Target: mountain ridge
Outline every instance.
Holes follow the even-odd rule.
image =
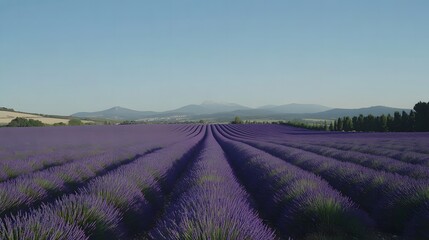
[[[257,108],[252,108],[233,103],[219,103],[210,101],[206,101],[200,104],[191,104],[171,110],[161,112],[151,111],[139,111],[117,106],[105,110],[93,112],[80,112],[70,115],[74,117],[93,119],[123,120],[144,121],[151,121],[164,120],[179,121],[203,119],[209,119],[214,121],[230,119],[235,116],[239,116],[245,119],[276,119],[280,120],[305,118],[332,119],[345,116],[356,116],[360,114],[366,115],[370,114],[375,115],[388,114],[392,114],[396,111],[408,111],[411,109],[405,109],[382,106],[375,106],[360,108],[354,108],[350,109],[344,108],[333,108],[316,104],[301,104],[295,103],[279,105],[268,105]]]
[[[389,114],[394,115],[392,114],[396,111],[400,112],[405,111],[409,112],[412,109],[406,109],[389,107],[378,105],[376,106],[367,107],[361,108],[352,109],[340,108],[334,108],[323,112],[315,113],[314,115],[321,118],[324,118],[329,116],[331,118],[335,117],[335,118],[347,116],[354,117],[352,116],[357,116],[361,114],[364,115],[368,115],[370,114],[375,116],[385,114],[385,115]]]
[[[324,111],[332,109],[333,108],[317,104],[309,104],[289,103],[291,104],[275,105],[268,105],[261,108],[259,109],[265,109],[270,110],[281,113],[315,113]]]
[[[117,106],[111,108],[104,110],[93,112],[80,112],[72,114],[71,116],[75,117],[84,118],[105,119],[116,120],[128,120],[141,117],[148,116],[155,114],[157,113],[153,111],[139,111]]]

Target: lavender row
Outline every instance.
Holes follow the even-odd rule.
[[[407,133],[346,133],[338,134],[338,140],[342,140],[349,143],[365,143],[370,146],[374,146],[376,148],[401,152],[418,153],[425,154],[429,154],[429,150],[427,148],[429,145],[428,139],[429,135],[428,133],[418,132],[409,132]]]
[[[272,139],[285,140],[291,140],[297,143],[313,143],[345,150],[355,150],[360,152],[389,157],[408,163],[429,166],[429,134],[425,133],[392,133],[388,134],[372,133],[341,133],[317,132],[305,130],[301,130],[301,134],[296,134],[297,131],[290,127],[284,126],[266,125],[262,127],[260,126],[235,126],[230,128],[230,130],[239,132],[242,136],[249,137],[265,138],[268,137]]]
[[[51,167],[60,166],[82,158],[95,157],[96,155],[130,146],[131,145],[140,145],[151,139],[147,137],[144,138],[142,143],[142,138],[127,138],[126,142],[120,139],[113,141],[113,145],[100,137],[96,143],[82,145],[80,142],[85,142],[85,139],[81,139],[86,135],[82,135],[80,140],[74,138],[75,144],[74,146],[69,141],[67,145],[53,146],[49,146],[42,144],[35,144],[40,141],[40,137],[32,139],[30,142],[39,147],[30,152],[31,155],[27,156],[25,153],[23,157],[16,156],[8,157],[5,155],[0,156],[0,182],[1,182],[15,178],[21,175],[43,170]],[[157,134],[153,136],[172,134],[168,131],[161,131],[157,133],[148,130],[151,128],[146,129],[139,129],[142,134]],[[19,148],[18,154],[23,155],[19,152],[25,150],[19,145],[23,144],[19,140],[20,144],[14,142],[15,146],[11,146],[12,151],[17,151]],[[189,131],[188,132],[182,133],[183,137],[192,132],[193,129],[184,129]],[[49,133],[45,133],[43,137],[50,137]],[[0,138],[0,142],[5,139]],[[1,151],[1,153],[8,152],[6,151]],[[25,139],[29,138],[27,135]],[[196,129],[195,125],[193,128]]]
[[[355,164],[344,162],[340,162],[333,159],[321,156],[294,148],[268,143],[253,141],[245,141],[246,143],[279,157],[301,168],[319,175],[344,194],[350,197],[353,201],[357,203],[370,214],[384,230],[397,234],[410,234],[415,232],[414,228],[416,227],[411,219],[415,218],[415,215],[422,210],[429,200],[429,185],[427,181],[418,181],[414,179],[389,173],[372,170]]]
[[[23,235],[37,230],[37,234],[45,236],[45,239],[55,239],[56,234],[63,234],[68,236],[68,226],[73,229],[72,233],[76,235],[82,231],[86,234],[77,239],[113,239],[130,238],[134,231],[147,228],[160,204],[166,190],[172,182],[185,167],[191,153],[195,151],[203,134],[202,130],[196,137],[142,157],[130,164],[125,165],[101,177],[98,177],[90,182],[87,187],[80,189],[76,194],[65,196],[52,203],[30,212],[23,217],[19,213],[17,216],[4,218],[0,227],[1,236],[6,239],[22,239],[18,237],[7,238],[15,233]],[[35,228],[27,222],[34,222],[40,215],[59,220],[53,225],[59,227],[60,233],[52,233],[52,224]]]
[[[224,132],[218,125],[214,132],[219,142],[231,160],[232,165],[241,180],[260,206],[261,211],[277,228],[285,237],[290,236],[300,238],[322,237],[329,238],[361,238],[365,237],[372,222],[366,214],[358,209],[352,202],[330,187],[325,181],[313,174],[309,173],[268,154],[243,143],[230,140],[223,136]]]
[[[111,148],[120,147],[141,141],[142,136],[152,136],[169,134],[176,130],[188,128],[195,128],[195,126],[177,125],[170,125],[166,126],[160,125],[137,125],[129,126],[94,126],[72,127],[44,128],[0,128],[0,161],[7,160],[20,160],[25,161],[33,156],[53,153],[64,152],[66,157],[70,154],[74,156],[77,152],[85,152],[90,153],[91,151],[104,150]]]
[[[370,168],[394,173],[419,179],[429,179],[429,168],[400,161],[384,156],[378,156],[357,152],[339,150],[334,148],[324,147],[319,144],[315,146],[304,141],[300,142],[288,140],[287,138],[279,140],[271,140],[274,138],[259,137],[259,140],[263,140],[265,141],[301,149],[315,153],[320,155],[334,158],[341,161],[350,162],[355,163]],[[227,128],[230,135],[243,139],[243,138],[255,140],[258,137],[245,137],[247,134],[240,132],[233,128]]]
[[[12,160],[0,160],[0,182],[2,182],[19,176],[20,175],[28,173],[45,169],[50,167],[59,166],[70,162],[77,157],[73,157],[65,156],[61,153],[53,153],[49,154],[42,154],[34,156],[29,157],[28,161]],[[74,152],[78,154],[80,153]]]
[[[77,186],[79,186],[91,179],[110,170],[119,166],[133,161],[144,153],[152,151],[168,145],[183,139],[183,137],[172,138],[168,136],[163,136],[146,140],[156,142],[156,144],[148,144],[145,146],[130,146],[127,148],[116,149],[107,153],[87,158],[64,165],[48,169],[44,171],[21,176],[10,181],[0,183],[0,216],[12,211],[33,206],[36,204],[49,199],[58,195],[72,191]]]
[[[427,230],[429,225],[428,216],[429,197],[427,194],[429,187],[428,181],[418,181],[397,175],[379,172],[357,166],[353,164],[340,163],[336,164],[334,161],[315,155],[311,158],[302,159],[303,155],[299,151],[290,154],[297,158],[302,158],[296,161],[302,163],[299,166],[309,170],[313,168],[317,170],[315,172],[325,178],[334,186],[353,198],[352,199],[364,206],[385,230],[401,234],[406,238],[413,239],[427,239],[429,234]],[[376,139],[371,138],[358,140],[351,134],[339,136],[334,133],[334,137],[338,136],[336,141],[354,140],[356,145],[365,146],[370,142],[377,141],[385,143],[390,135],[382,135],[378,134]],[[306,142],[316,142],[323,139],[325,143],[329,141],[325,134],[315,134],[311,138],[299,136],[283,136],[283,138],[289,142],[296,141],[302,144]],[[416,139],[408,140],[413,134],[401,134],[402,139],[399,139],[398,142],[402,141],[417,142],[421,145],[427,143],[428,138],[424,138],[424,134],[417,134]],[[267,147],[265,143],[265,150],[273,149],[272,153],[276,153],[275,147]],[[314,165],[308,168],[305,168],[306,165]],[[288,149],[292,152],[297,149]],[[259,131],[254,126],[253,130]],[[270,132],[269,134],[275,135],[275,133]],[[277,155],[281,158],[282,154]],[[327,169],[328,164],[331,168]]]
[[[322,146],[326,146],[343,150],[350,151],[366,153],[374,155],[385,156],[402,161],[407,163],[423,165],[424,166],[429,167],[429,154],[418,153],[414,152],[394,150],[390,149],[384,149],[378,146],[368,146],[367,144],[345,143],[336,143],[332,144],[328,142],[321,142],[317,144]]]
[[[175,187],[172,204],[167,208],[166,213],[158,222],[155,228],[151,231],[150,238],[153,239],[267,239],[265,240],[274,239],[274,233],[265,226],[251,207],[248,201],[248,196],[244,190],[236,180],[222,150],[214,138],[209,127],[207,136],[204,143],[204,147],[202,151],[191,168]]]
[[[113,154],[105,154],[82,161],[80,161],[46,170],[46,171],[34,173],[29,175],[19,177],[10,181],[6,182],[0,184],[0,216],[4,215],[10,212],[27,208],[34,206],[39,203],[46,201],[56,196],[73,191],[74,188],[83,184],[93,178],[123,164],[131,162],[141,155],[130,158],[118,158],[118,155]],[[155,150],[152,145],[145,147],[141,147],[140,150],[142,153]]]
[[[79,148],[74,148],[72,147],[68,148],[67,149],[65,145],[63,149],[56,149],[56,151],[37,153],[34,154],[21,159],[20,158],[14,159],[0,159],[0,182],[4,182],[26,174],[45,170],[45,169],[64,165],[72,162],[78,160],[91,157],[102,154],[109,149],[105,146],[103,146],[104,149],[99,148],[95,149],[92,147],[83,146]],[[118,150],[122,147],[130,147],[125,145],[126,146],[118,146]]]
[[[65,220],[58,216],[53,214],[47,214],[41,211],[38,211],[31,214],[21,214],[4,220],[0,220],[0,239],[5,240],[19,240],[23,239],[28,240],[39,239],[48,240],[87,240],[89,239],[81,228],[73,224],[68,224]]]
[[[415,164],[405,163],[388,157],[382,156],[375,156],[368,154],[350,151],[345,151],[327,147],[310,145],[311,144],[299,143],[301,144],[294,143],[288,142],[290,143],[284,143],[281,145],[289,146],[318,154],[324,156],[334,158],[341,161],[350,162],[354,163],[370,168],[398,174],[418,179],[429,179],[429,168],[424,166],[414,165]]]

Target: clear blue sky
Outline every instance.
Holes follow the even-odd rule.
[[[101,110],[117,105],[140,110],[166,110],[206,100],[233,102],[253,107],[269,104],[304,103],[316,103],[334,107],[358,107],[381,105],[411,108],[418,100],[429,101],[429,1],[396,0],[338,1],[331,0],[261,1],[241,0],[192,1],[184,0],[165,1],[55,0],[0,0],[0,105],[24,111],[58,114],[71,114],[75,112]]]

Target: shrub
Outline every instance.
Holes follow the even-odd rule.
[[[78,126],[83,125],[83,122],[79,119],[71,119],[70,121],[69,119],[68,125],[73,126]]]
[[[20,117],[17,117],[11,121],[7,126],[10,127],[37,127],[44,126],[44,124],[40,121],[38,120],[28,119]]]

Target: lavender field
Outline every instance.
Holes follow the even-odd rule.
[[[43,128],[0,128],[0,239],[242,239],[429,239],[429,133],[361,133],[319,132],[278,125],[190,125],[173,124],[167,125],[94,126]]]

